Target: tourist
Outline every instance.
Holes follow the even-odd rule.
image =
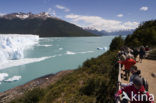
[[[140,76],[141,72],[141,71],[137,69],[137,65],[136,67],[135,65],[131,67],[130,70],[130,72],[133,74],[130,76],[130,80],[129,83],[121,83],[119,84],[122,88],[123,87],[129,86],[133,84],[133,81],[135,77]]]
[[[150,50],[148,45],[146,45],[145,50],[147,52]]]
[[[139,49],[138,48],[134,48],[133,52],[134,58],[135,62],[139,54]]]
[[[135,60],[131,58],[131,55],[128,55],[126,59],[127,60],[122,61],[118,61],[118,63],[123,64],[125,68],[125,80],[129,80],[128,79],[130,73],[130,70],[131,66],[132,66],[137,63],[136,62]]]
[[[139,56],[139,60],[141,64],[142,62],[143,57],[144,59],[145,54],[145,50],[144,46],[142,46],[140,47]]]
[[[130,70],[130,71],[132,74],[130,78],[130,82],[133,82],[133,79],[138,76],[140,76],[141,72],[142,71],[138,70],[137,66],[133,65]]]
[[[118,91],[115,95],[116,98],[120,98],[119,97],[122,93],[123,95],[121,103],[128,103],[129,100],[130,102],[131,103],[153,103],[154,97],[151,97],[148,92],[146,92],[142,82],[142,79],[138,76],[134,78],[133,83],[132,85],[128,86],[125,87]]]

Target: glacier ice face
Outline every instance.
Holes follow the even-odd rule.
[[[1,56],[0,61],[1,63],[6,62],[8,60],[17,60],[23,58],[24,58],[24,50],[33,46],[34,45],[38,43],[39,37],[38,35],[26,35],[12,34],[8,34],[6,35],[0,34],[0,58]]]

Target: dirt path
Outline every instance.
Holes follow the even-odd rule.
[[[140,68],[141,72],[141,75],[148,81],[149,85],[149,93],[150,93],[154,94],[155,98],[155,102],[156,100],[156,77],[154,77],[151,75],[152,73],[156,74],[156,60],[152,60],[144,59],[142,63],[138,63],[136,64],[139,70]]]
[[[135,65],[137,66],[140,71],[141,69],[141,76],[145,78],[148,82],[149,86],[149,93],[154,95],[155,97],[155,103],[156,101],[156,77],[154,77],[153,78],[152,73],[155,74],[156,74],[156,60],[154,60],[144,59],[142,63],[139,63],[139,62]],[[121,82],[124,83],[128,83],[128,81],[126,81],[122,79],[121,78]],[[122,70],[121,73],[123,72]]]

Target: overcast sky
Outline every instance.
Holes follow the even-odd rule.
[[[119,30],[131,29],[135,29],[139,24],[141,22],[153,19],[156,19],[156,0],[0,0],[0,15],[3,15],[8,13],[19,12],[28,12],[37,13],[42,12],[44,11],[49,13],[53,16],[55,16],[62,19],[80,26],[87,27],[93,27],[99,30],[105,30],[109,32]]]

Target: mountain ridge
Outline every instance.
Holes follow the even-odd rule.
[[[1,15],[0,18],[3,18],[11,20],[17,18],[23,19],[30,18],[30,19],[37,18],[45,19],[50,18],[54,18],[60,20],[62,19],[60,19],[54,16],[52,16],[48,13],[47,12],[43,12],[36,14],[31,13],[31,12],[26,13],[20,12],[15,13],[17,12],[14,13],[6,14],[5,15]],[[64,20],[62,20],[62,21],[63,21]]]
[[[115,35],[128,35],[133,33],[134,29],[122,30],[110,32],[108,32],[104,30],[102,30],[100,31],[92,27],[93,28],[88,27],[84,27],[86,28],[82,28],[85,30],[92,33],[102,36]]]
[[[13,13],[0,16],[0,33],[3,34],[35,34],[40,36],[41,37],[71,37],[88,36],[98,36],[94,34],[86,31],[82,29],[82,28],[78,26],[65,21],[51,15],[45,12],[42,12],[38,14],[27,13],[23,13],[22,12],[18,13]]]

